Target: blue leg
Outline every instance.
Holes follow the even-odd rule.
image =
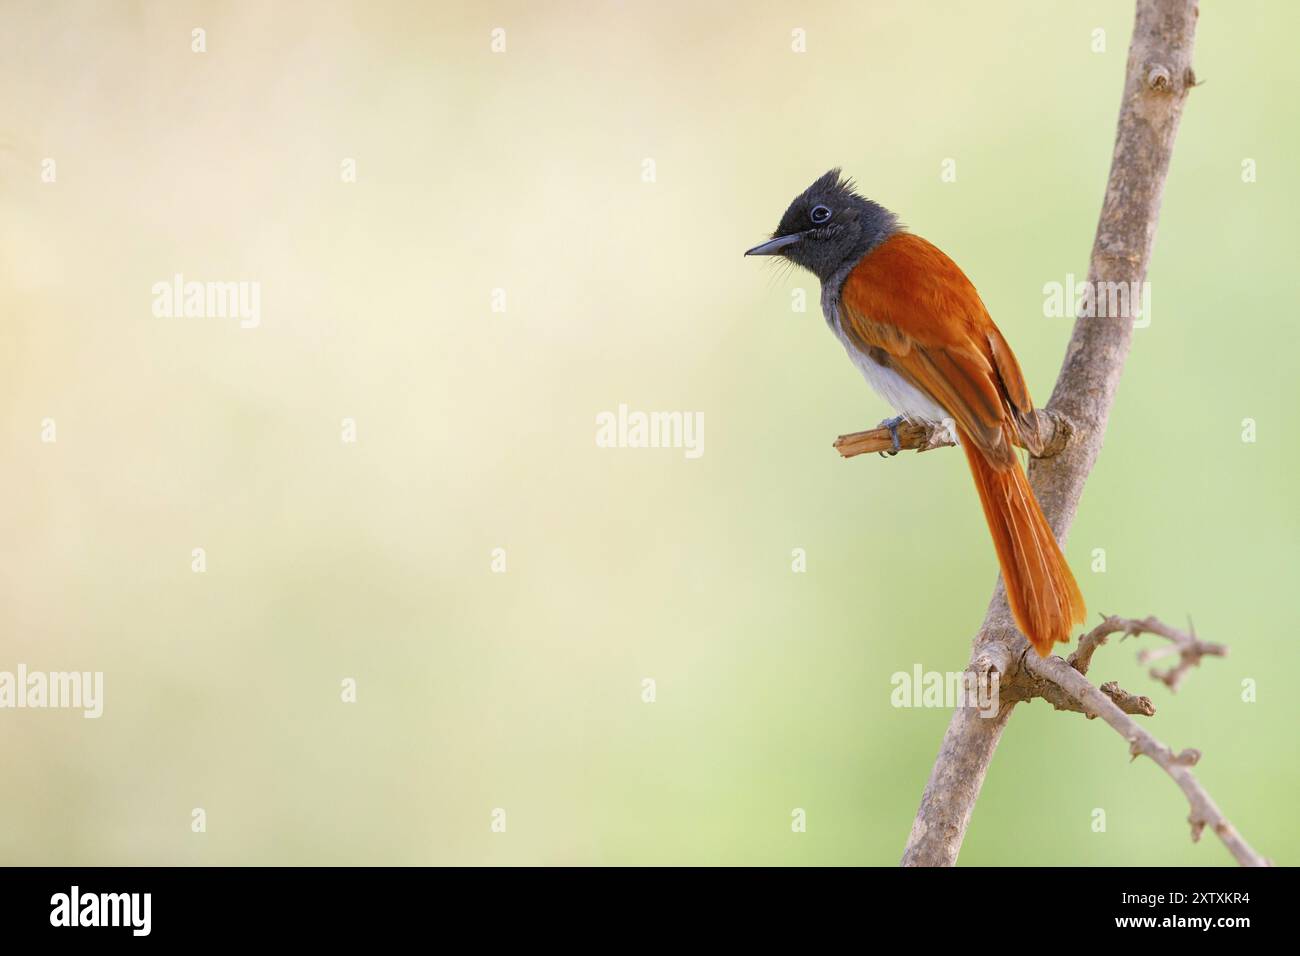
[[[900,415],[893,418],[882,421],[879,426],[887,428],[890,433],[892,441],[892,450],[887,453],[883,452],[877,453],[882,457],[888,456],[891,457],[896,456],[901,449],[901,445],[898,430],[899,426],[906,420],[905,416]]]

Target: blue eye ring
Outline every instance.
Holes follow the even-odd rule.
[[[820,204],[813,207],[810,213],[810,220],[815,225],[822,225],[829,221],[832,216],[832,212],[829,207]]]

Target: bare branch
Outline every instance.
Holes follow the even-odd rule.
[[[1096,717],[1075,697],[1066,690],[1053,682],[1030,677],[1022,682],[1026,686],[1019,693],[1019,701],[1041,698],[1058,710],[1085,714],[1090,719]],[[1098,689],[1109,698],[1126,714],[1151,717],[1157,712],[1154,705],[1148,697],[1135,695],[1119,687],[1117,682],[1107,682]]]
[[[1227,657],[1228,649],[1225,645],[1200,641],[1194,631],[1186,632],[1160,625],[1161,629],[1145,628],[1173,641],[1175,646],[1141,651],[1138,656],[1139,663],[1147,663],[1176,652],[1179,656],[1178,664],[1164,671],[1152,667],[1149,672],[1152,677],[1165,683],[1171,691],[1176,692],[1183,678],[1190,669],[1199,665],[1204,656]]]
[[[872,429],[838,436],[833,445],[843,458],[848,458],[873,452],[886,453],[892,450],[892,436],[886,427],[879,427]],[[923,451],[956,444],[955,437],[941,428],[906,421],[898,427],[900,450],[913,450]]]
[[[1142,650],[1138,655],[1139,663],[1148,663],[1177,653],[1180,659],[1177,665],[1164,671],[1154,668],[1150,669],[1150,675],[1168,686],[1172,691],[1176,691],[1187,671],[1200,664],[1201,659],[1206,656],[1226,657],[1229,651],[1226,645],[1198,640],[1193,630],[1186,632],[1165,624],[1154,617],[1137,620],[1108,615],[1096,628],[1080,639],[1079,646],[1067,661],[1082,674],[1086,674],[1093,654],[1098,647],[1105,643],[1109,635],[1122,632],[1125,638],[1146,633],[1156,634],[1171,641],[1173,646]]]
[[[1132,756],[1145,755],[1152,759],[1177,783],[1189,802],[1192,837],[1196,842],[1207,826],[1221,839],[1238,863],[1244,866],[1270,866],[1270,862],[1251,847],[1226,818],[1190,769],[1201,759],[1199,751],[1189,749],[1176,754],[1135,722],[1110,696],[1092,685],[1081,673],[1059,657],[1039,658],[1030,654],[1025,661],[1026,667],[1032,674],[1054,684],[1075,699],[1090,717],[1100,717],[1128,741]]]
[[[900,425],[898,429],[901,450],[927,451],[956,445],[956,436],[950,419],[941,426],[935,426],[910,422]],[[889,452],[892,448],[892,437],[887,427],[878,427],[863,431],[840,435],[833,444],[842,457],[849,458],[872,452]],[[1038,457],[1050,457],[1065,448],[1072,433],[1070,423],[1062,415],[1046,410],[1038,410],[1037,414],[1043,446]]]
[[[1210,826],[1242,865],[1271,865],[1254,851],[1226,820],[1198,780],[1186,769],[1198,763],[1201,752],[1188,748],[1177,755],[1133,723],[1129,715],[1153,716],[1156,709],[1148,697],[1134,695],[1110,681],[1096,688],[1084,677],[1096,649],[1106,642],[1110,635],[1119,633],[1127,637],[1149,632],[1166,637],[1199,661],[1200,655],[1226,656],[1227,649],[1224,645],[1208,644],[1150,617],[1140,620],[1108,615],[1096,628],[1080,639],[1078,650],[1064,663],[1058,656],[1043,660],[1027,650],[1022,656],[1020,669],[1001,685],[1002,700],[1008,710],[1016,703],[1041,697],[1058,710],[1083,713],[1090,719],[1101,717],[1128,740],[1134,757],[1145,754],[1154,760],[1173,777],[1190,800],[1193,839],[1198,839],[1205,826]],[[1100,704],[1101,699],[1109,702],[1110,709]]]
[[[1099,689],[1107,696],[1124,712],[1128,714],[1137,714],[1145,716],[1154,716],[1155,712],[1154,704],[1148,697],[1134,695],[1118,686],[1117,682],[1111,681],[1101,685]],[[1088,719],[1093,719],[1095,715],[1087,713]]]

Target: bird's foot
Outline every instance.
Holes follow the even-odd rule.
[[[901,444],[898,430],[900,425],[906,421],[905,416],[900,415],[893,418],[884,420],[880,422],[878,427],[887,428],[890,434],[892,443],[892,451],[877,453],[882,457],[892,457],[898,454],[901,449]]]

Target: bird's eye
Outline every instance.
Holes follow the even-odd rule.
[[[813,207],[810,213],[810,218],[813,224],[820,225],[825,223],[830,220],[832,213],[831,209],[824,205],[818,205]]]

